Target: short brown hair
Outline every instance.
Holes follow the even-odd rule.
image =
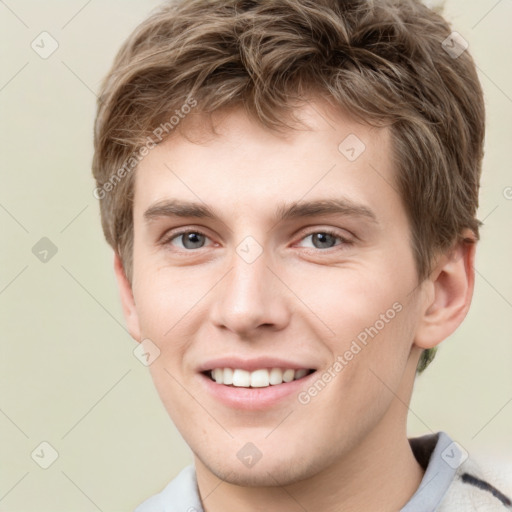
[[[133,171],[160,126],[171,134],[174,124],[169,117],[183,118],[184,105],[206,114],[230,107],[241,107],[271,130],[289,129],[290,113],[309,91],[369,124],[386,125],[391,129],[397,186],[410,222],[413,251],[420,283],[430,274],[436,255],[445,251],[462,238],[463,229],[470,228],[475,237],[462,239],[469,244],[479,239],[480,222],[476,219],[485,123],[483,95],[472,58],[442,16],[415,0],[181,0],[164,4],[132,33],[120,50],[101,88],[95,125],[93,169],[100,205],[103,229],[108,243],[120,254],[127,276],[131,280],[133,237]],[[418,369],[423,370],[434,355],[433,350],[423,352]]]

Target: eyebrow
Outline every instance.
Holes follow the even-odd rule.
[[[378,224],[377,217],[373,210],[365,205],[357,203],[347,198],[339,198],[335,199],[326,199],[307,201],[296,201],[289,203],[283,203],[277,206],[275,213],[275,218],[277,222],[286,220],[310,217],[324,215],[339,215],[365,218],[373,223]],[[214,209],[205,204],[199,203],[170,199],[161,201],[149,207],[144,214],[144,218],[148,222],[157,218],[164,217],[208,218],[214,220],[219,220],[220,217],[216,213]]]

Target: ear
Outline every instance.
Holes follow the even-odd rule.
[[[130,335],[139,343],[141,340],[139,321],[134,299],[131,285],[126,276],[121,259],[118,253],[116,251],[114,258],[114,270],[119,290],[124,315]]]
[[[470,307],[474,289],[474,279],[475,275],[474,266],[476,247],[476,240],[471,230],[466,230],[464,233],[465,239],[456,243],[452,249],[442,256],[431,275],[425,284],[429,292],[429,296],[424,305],[423,311],[413,344],[423,349],[433,348],[453,333],[463,321]],[[468,238],[474,242],[467,242]]]

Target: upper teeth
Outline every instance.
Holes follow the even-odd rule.
[[[220,368],[216,368],[211,371],[211,376],[217,383],[227,385],[232,385],[236,387],[267,387],[270,385],[276,385],[299,379],[308,374],[309,370],[305,369],[298,369],[300,370],[275,368],[270,369],[260,369],[250,372],[242,369]]]

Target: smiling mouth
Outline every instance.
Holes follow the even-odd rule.
[[[278,385],[302,379],[316,371],[313,369],[292,369],[272,368],[268,369],[264,368],[253,371],[249,371],[241,369],[225,368],[215,368],[202,373],[218,384],[232,387],[255,388],[261,388]]]

